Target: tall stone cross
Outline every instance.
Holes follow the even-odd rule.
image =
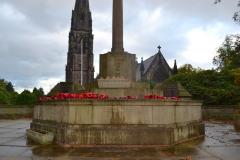
[[[112,38],[112,53],[124,53],[123,40],[123,0],[113,0],[113,14],[112,31],[113,29]]]

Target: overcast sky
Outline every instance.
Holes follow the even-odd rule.
[[[213,0],[124,0],[124,28],[125,50],[129,52],[137,55],[139,62],[142,56],[145,59],[156,53],[158,44],[162,46],[162,51],[170,66],[173,66],[174,59],[177,59],[179,65],[190,63],[195,67],[199,67],[207,69],[213,67],[212,61],[217,49],[224,39],[227,34],[239,33],[239,25],[232,21],[233,12],[236,10],[237,0],[225,0],[222,4],[214,5]],[[71,10],[73,9],[75,0],[0,0],[0,77],[13,82],[17,90],[20,91],[24,88],[30,89],[35,86],[42,87],[47,91],[57,83],[65,80],[65,67],[67,59],[68,35],[70,28]],[[90,0],[90,5],[93,17],[94,48],[96,74],[98,69],[99,54],[103,54],[111,49],[111,26],[112,0]]]

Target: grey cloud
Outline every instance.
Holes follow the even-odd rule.
[[[0,0],[0,6],[7,5],[11,7],[15,11],[14,14],[18,13],[24,17],[5,17],[0,13],[0,77],[5,78],[14,82],[16,86],[29,88],[35,86],[38,81],[42,79],[64,77],[67,51],[68,33],[70,26],[71,11],[74,5],[74,0]],[[148,57],[155,53],[159,44],[163,46],[163,52],[167,59],[174,59],[177,53],[181,52],[187,44],[185,37],[186,33],[193,28],[201,26],[206,26],[211,24],[220,22],[231,28],[235,25],[231,18],[236,4],[236,0],[228,0],[221,4],[217,5],[213,5],[213,0],[124,0],[125,12],[125,47],[127,51],[136,53],[139,58],[143,56]],[[111,10],[112,0],[90,0],[93,17],[93,30],[96,32],[94,45],[95,59],[95,66],[97,67],[98,54],[106,50],[110,50],[111,42],[111,36],[103,37],[97,32],[101,32],[107,35],[111,35]],[[153,24],[147,23],[149,17],[151,17],[157,9],[160,9],[160,18]],[[143,18],[141,17],[144,13],[149,15]],[[155,28],[150,31],[151,26]]]

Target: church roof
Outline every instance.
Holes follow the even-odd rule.
[[[156,55],[152,56],[143,62],[145,70],[144,71],[144,75],[150,67],[153,62],[157,57],[155,57],[159,54],[154,54]]]
[[[171,71],[171,69],[169,65],[161,52],[161,51],[159,52],[145,60],[144,62],[143,60],[144,67],[145,69],[143,74],[146,74],[149,70],[153,64],[158,58],[160,56],[162,62],[161,62],[166,70]],[[141,75],[140,71],[141,63],[138,63],[136,71],[136,79],[139,80],[141,79]]]

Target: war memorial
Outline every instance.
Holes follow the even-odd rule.
[[[54,143],[62,146],[69,147],[100,146],[119,146],[123,145],[132,146],[166,146],[173,145],[194,139],[205,136],[204,125],[202,122],[201,102],[193,100],[180,84],[173,87],[163,88],[160,82],[153,87],[148,83],[137,79],[144,79],[144,74],[161,79],[165,79],[171,75],[169,65],[152,66],[152,70],[148,72],[144,72],[144,65],[147,61],[140,64],[136,62],[136,54],[129,53],[124,49],[123,34],[123,0],[113,0],[113,19],[112,48],[110,52],[100,55],[100,73],[97,79],[94,80],[93,55],[92,50],[93,46],[93,42],[91,14],[88,0],[76,0],[75,8],[72,13],[72,24],[69,36],[69,46],[68,61],[66,69],[66,81],[59,84],[53,89],[54,91],[69,92],[74,88],[72,84],[75,86],[80,86],[79,93],[90,92],[101,95],[105,95],[109,98],[102,99],[96,98],[90,98],[54,100],[43,101],[34,107],[34,115],[30,130],[28,132],[29,137],[37,136],[46,133],[50,133],[54,138]],[[151,58],[159,60],[165,64],[165,60],[160,52]],[[147,95],[157,95],[159,98],[146,98]],[[74,94],[79,91],[75,88]],[[169,98],[174,96],[178,98]]]

